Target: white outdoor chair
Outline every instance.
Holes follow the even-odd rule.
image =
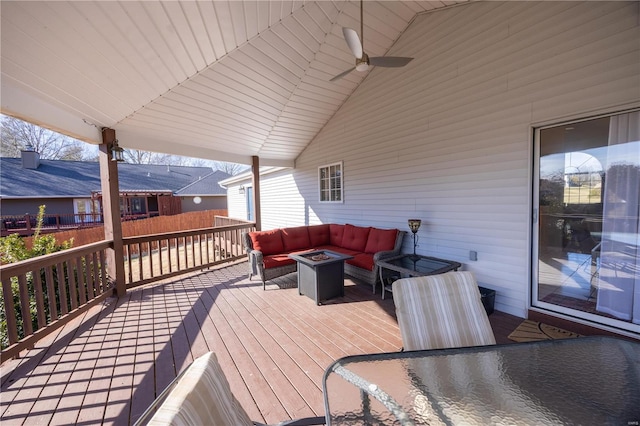
[[[420,350],[474,346],[491,345],[496,343],[488,317],[482,303],[477,283],[471,272],[463,271],[420,277],[405,278],[393,282],[393,297],[396,308],[396,314],[405,350]]]
[[[262,425],[252,421],[232,393],[228,382],[217,360],[215,353],[210,352],[198,358],[166,388],[136,422],[134,426],[149,425],[158,426],[162,425],[187,426],[202,425],[231,426],[246,426]],[[325,424],[325,416],[283,421],[278,425],[300,426]]]

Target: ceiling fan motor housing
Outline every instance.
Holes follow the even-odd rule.
[[[369,58],[367,54],[363,52],[362,57],[360,58],[356,58],[356,70],[359,71],[365,71],[369,69],[370,61],[369,63]]]

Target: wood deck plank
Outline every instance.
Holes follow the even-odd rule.
[[[199,335],[207,346],[205,352],[210,350],[215,351],[219,361],[223,365],[232,365],[238,368],[231,368],[225,373],[230,384],[233,393],[252,419],[256,421],[265,421],[239,370],[245,371],[238,362],[242,362],[242,360],[234,361],[229,351],[236,343],[231,341],[225,341],[219,329],[226,330],[226,327],[219,323],[216,325],[210,313],[214,300],[208,290],[202,290],[206,285],[202,279],[203,275],[198,275],[189,280],[189,284],[199,290],[189,292],[194,314],[200,327]],[[213,285],[223,285],[218,282]]]
[[[62,424],[132,424],[171,380],[195,358],[209,351],[216,353],[235,396],[254,421],[274,423],[291,418],[323,414],[322,378],[325,369],[337,358],[358,353],[396,351],[402,346],[391,297],[382,300],[380,294],[373,295],[370,287],[348,279],[344,297],[335,298],[317,306],[309,297],[298,295],[295,273],[270,281],[265,292],[261,282],[248,280],[245,263],[182,276],[129,291],[121,300],[109,299],[94,312],[70,324],[46,342],[48,346],[26,351],[23,359],[3,363],[2,400],[2,425],[39,423]],[[490,318],[498,343],[507,341],[506,337],[522,320],[496,311]]]
[[[291,339],[279,332],[273,318],[261,314],[260,310],[252,306],[248,307],[246,301],[237,297],[238,292],[225,292],[225,298],[238,317],[252,334],[261,347],[270,357],[286,379],[290,382],[292,392],[296,391],[307,405],[302,405],[290,413],[295,417],[315,416],[322,412],[323,400],[318,392],[322,387],[312,380],[301,366],[312,365],[312,361],[308,355],[304,353],[304,360],[297,362],[293,358],[291,350],[287,350],[287,345],[292,349]],[[319,368],[313,373],[321,375],[324,370]]]

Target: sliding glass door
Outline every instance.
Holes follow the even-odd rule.
[[[532,305],[640,333],[640,111],[636,111],[567,124],[537,129],[536,134],[537,157],[535,199],[538,206],[538,219],[534,233],[535,237],[533,293]]]

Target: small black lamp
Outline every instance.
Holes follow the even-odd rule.
[[[418,260],[419,256],[416,254],[416,250],[418,239],[417,233],[421,225],[421,220],[419,219],[410,219],[409,218],[408,223],[410,229],[413,234],[413,242],[414,244],[412,260]]]

